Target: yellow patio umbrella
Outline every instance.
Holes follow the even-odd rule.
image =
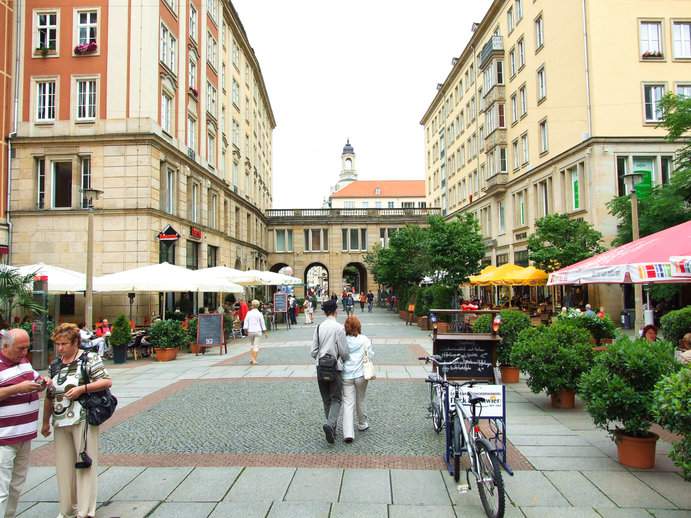
[[[502,284],[513,286],[535,286],[544,285],[547,283],[548,275],[545,271],[530,266],[517,271],[511,272],[502,279]]]
[[[486,275],[493,271],[498,267],[495,266],[490,264],[481,270],[479,274],[473,276],[469,276],[469,280],[468,282],[469,284],[473,284],[477,281],[482,279],[484,275]]]
[[[504,279],[509,275],[523,270],[524,268],[511,263],[507,263],[501,266],[500,266],[485,274],[476,277],[474,281],[471,277],[471,284],[474,285],[485,286],[500,285],[504,285]]]

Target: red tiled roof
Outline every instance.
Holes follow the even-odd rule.
[[[364,180],[362,181],[354,181],[332,194],[331,198],[371,198],[375,197],[390,198],[408,197],[425,198],[425,180]],[[381,190],[377,193],[377,188]]]

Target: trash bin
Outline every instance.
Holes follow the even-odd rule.
[[[633,325],[632,314],[632,310],[625,309],[620,312],[620,321],[624,329],[632,329]]]

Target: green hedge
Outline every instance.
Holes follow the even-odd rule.
[[[654,400],[653,413],[658,423],[669,430],[682,436],[682,440],[674,444],[670,453],[670,457],[682,470],[685,480],[691,480],[691,368],[687,366],[678,372],[664,378],[657,383],[653,394]]]
[[[502,321],[499,332],[502,339],[498,352],[498,359],[500,364],[506,366],[511,365],[511,361],[510,356],[512,348],[518,337],[521,331],[531,326],[530,318],[523,311],[511,310],[510,309],[499,311]],[[478,333],[490,333],[492,330],[492,315],[485,314],[476,319],[473,325],[473,332]]]
[[[588,316],[583,313],[577,314],[571,314],[564,316],[558,316],[557,321],[564,324],[576,326],[584,329],[588,331],[593,339],[599,342],[602,339],[611,339],[615,338],[615,326],[611,319],[606,315],[602,318],[595,316]]]
[[[676,345],[678,345],[684,334],[691,332],[691,306],[687,306],[687,307],[667,313],[661,319],[661,330],[664,338],[670,341]]]

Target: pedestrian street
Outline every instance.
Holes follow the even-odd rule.
[[[181,354],[174,362],[129,361],[123,366],[108,365],[119,401],[118,412],[102,426],[98,496],[98,517],[340,517],[485,516],[476,490],[460,495],[442,463],[443,435],[436,435],[427,416],[428,388],[423,381],[428,369],[417,357],[431,352],[431,332],[407,325],[395,314],[377,308],[372,314],[356,312],[362,321],[362,332],[372,339],[379,378],[369,383],[367,394],[368,431],[356,431],[354,443],[345,444],[339,424],[334,445],[327,444],[322,430],[323,411],[309,350],[315,325],[299,324],[288,331],[283,324],[262,342],[256,366],[250,366],[247,339],[232,341],[227,355],[219,355],[217,347],[203,355]],[[679,518],[691,515],[691,494],[666,454],[670,443],[660,440],[655,471],[627,470],[616,462],[616,447],[604,432],[596,429],[580,403],[572,411],[550,409],[546,395],[533,395],[523,383],[507,386],[509,460],[515,476],[504,473],[508,517],[640,517]],[[32,464],[20,503],[21,518],[57,515],[57,496],[52,440],[40,438],[33,443]]]

